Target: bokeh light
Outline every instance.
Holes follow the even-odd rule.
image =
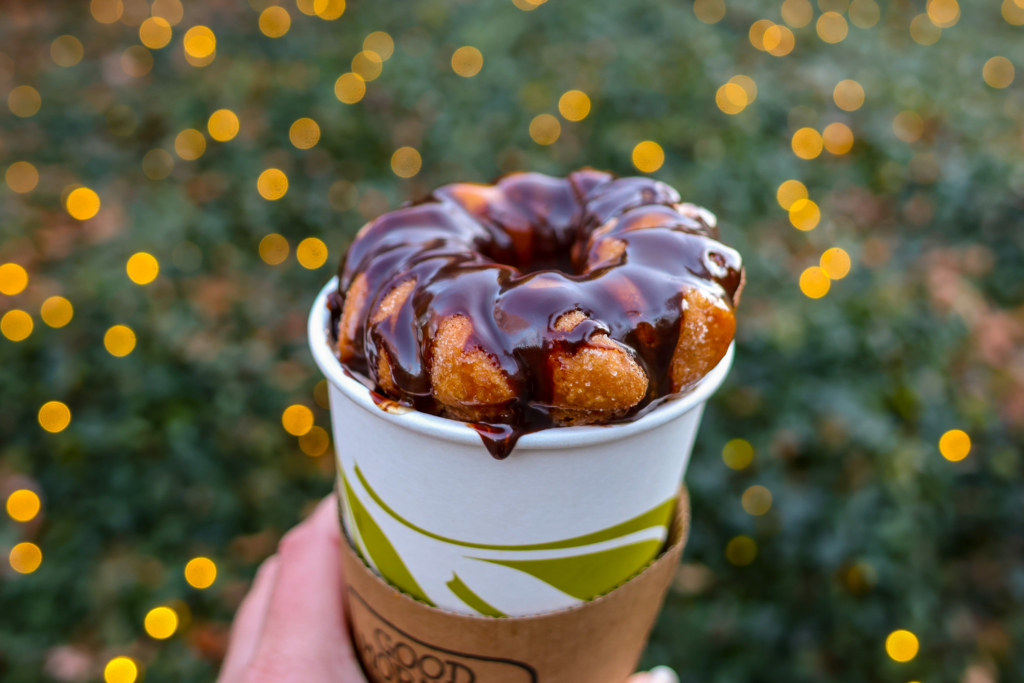
[[[566,119],[570,121],[581,121],[587,116],[591,108],[591,102],[588,96],[580,90],[570,90],[562,95],[559,101],[558,106],[560,114]]]
[[[989,59],[985,64],[983,68],[983,77],[986,83],[993,88],[1002,89],[1011,85],[1015,77],[1015,69],[1013,65],[1007,58],[1001,56],[997,56]]]
[[[635,167],[639,170],[646,173],[653,173],[660,169],[665,160],[665,155],[663,149],[658,143],[651,141],[643,141],[635,146],[632,153],[632,161]]]
[[[322,455],[328,448],[330,441],[328,434],[322,427],[314,426],[307,432],[298,438],[301,450],[307,455],[314,457]]]
[[[344,13],[346,8],[346,4],[345,0],[314,0],[314,11],[317,16],[324,20],[332,21],[341,17]]]
[[[894,660],[902,663],[911,661],[917,655],[919,648],[919,641],[915,634],[907,630],[900,630],[891,632],[886,640],[885,645],[887,654]]]
[[[43,557],[41,550],[36,544],[29,542],[22,542],[14,546],[10,552],[9,559],[10,566],[17,572],[23,574],[29,574],[37,570],[41,564]]]
[[[479,73],[483,65],[483,57],[481,53],[477,48],[470,46],[464,46],[457,49],[454,53],[451,60],[452,69],[459,75],[463,77],[472,77]]]
[[[958,21],[960,17],[960,8],[957,0],[928,0],[927,5],[927,15],[932,22],[937,26],[943,28],[948,28],[955,25]]]
[[[728,83],[738,85],[743,89],[747,97],[746,102],[747,106],[756,100],[758,91],[756,83],[750,76],[742,75],[736,75],[729,79]]]
[[[827,126],[823,132],[822,138],[824,148],[833,155],[842,155],[847,153],[852,149],[854,142],[854,135],[850,128],[844,124],[839,122],[835,122]]]
[[[781,7],[781,11],[783,19],[790,27],[797,28],[801,28],[807,25],[813,20],[814,12],[813,5],[807,0],[785,0]]]
[[[729,440],[722,449],[722,459],[726,466],[734,470],[742,470],[749,466],[752,462],[755,455],[755,451],[753,447],[747,440],[740,438]]]
[[[944,458],[950,461],[955,462],[962,460],[967,457],[971,449],[971,441],[969,435],[961,430],[956,429],[947,431],[943,434],[939,441],[939,448],[940,452]]]
[[[6,510],[8,515],[17,522],[28,522],[35,518],[38,514],[41,508],[41,502],[39,497],[34,491],[27,489],[20,489],[11,493],[8,497],[6,503]]]
[[[12,113],[19,117],[26,118],[35,115],[41,107],[41,97],[37,90],[30,86],[25,85],[16,87],[9,92],[8,99],[8,106]]]
[[[178,616],[174,609],[166,606],[161,606],[152,609],[147,613],[144,619],[144,627],[148,635],[153,638],[162,640],[171,637],[178,628],[179,620]]]
[[[202,156],[206,149],[206,140],[204,135],[199,130],[193,129],[187,129],[180,132],[175,139],[174,147],[176,152],[181,159],[190,161],[197,159]]]
[[[38,170],[31,163],[22,161],[18,161],[10,165],[6,171],[5,178],[8,185],[14,192],[22,194],[29,192],[37,186],[39,178]]]
[[[10,341],[19,342],[29,337],[34,327],[33,320],[29,314],[19,309],[13,309],[4,314],[0,321],[0,333]]]
[[[774,56],[780,57],[785,56],[791,53],[795,46],[795,36],[789,28],[779,25],[774,25],[765,32],[763,39],[763,43],[765,50]]]
[[[726,15],[726,6],[724,0],[695,0],[694,7],[695,16],[702,22],[706,24],[714,24],[720,21]]]
[[[198,68],[203,68],[211,64],[216,59],[216,50],[213,51],[205,57],[196,57],[186,51],[184,54],[186,61],[191,65]]]
[[[278,265],[287,258],[290,248],[286,239],[280,234],[272,233],[263,237],[259,245],[259,253],[262,260],[269,265]]]
[[[538,144],[543,145],[549,145],[554,143],[559,138],[561,131],[561,126],[557,118],[549,114],[541,114],[532,119],[529,128],[530,137]]]
[[[310,237],[301,241],[296,250],[296,257],[301,266],[307,269],[315,269],[324,265],[328,258],[328,249],[325,243],[321,239]]]
[[[934,24],[927,14],[919,14],[911,22],[909,30],[912,38],[918,44],[927,46],[935,44],[941,38],[942,29]]]
[[[40,313],[44,323],[53,328],[60,328],[65,326],[72,320],[74,311],[73,307],[69,300],[61,296],[53,296],[46,299],[41,306]]]
[[[140,78],[146,75],[151,71],[154,62],[151,52],[146,48],[142,46],[133,46],[128,48],[122,53],[121,60],[121,66],[124,73],[133,78]]]
[[[122,357],[126,356],[132,352],[136,345],[136,335],[129,327],[122,325],[114,325],[108,329],[104,336],[104,345],[107,351],[112,355],[116,357]]]
[[[773,500],[770,490],[763,486],[759,485],[754,485],[745,490],[741,498],[741,504],[744,511],[753,516],[760,516],[766,514],[771,508]]]
[[[143,22],[139,29],[140,40],[145,47],[152,49],[161,49],[169,44],[173,35],[173,31],[169,22],[163,18],[154,16],[147,19]]]
[[[361,77],[364,81],[369,82],[374,80],[382,74],[383,62],[380,56],[374,52],[365,50],[355,55],[351,63],[352,72]]]
[[[734,566],[741,567],[749,565],[756,559],[758,552],[758,548],[756,542],[751,538],[747,536],[738,536],[731,539],[728,543],[725,550],[725,556],[728,562]]]
[[[921,116],[912,111],[903,111],[896,116],[893,123],[893,129],[896,137],[905,142],[909,143],[914,142],[921,138],[924,132],[924,122]]]
[[[135,683],[138,677],[138,667],[132,659],[124,656],[119,656],[110,660],[106,665],[104,669],[104,679],[105,683]]]
[[[283,36],[288,33],[291,25],[291,19],[289,13],[284,7],[276,6],[271,6],[262,11],[259,18],[259,27],[262,33],[267,36],[273,38],[278,38]]]
[[[808,160],[813,159],[820,155],[823,148],[823,140],[821,135],[813,128],[805,127],[796,131],[792,138],[791,144],[793,152],[802,159]]]
[[[142,169],[146,176],[154,180],[159,180],[167,177],[173,169],[174,165],[174,161],[172,155],[164,149],[153,149],[146,153],[142,162]]]
[[[289,130],[289,138],[291,142],[296,148],[303,149],[309,149],[313,147],[318,143],[321,133],[319,125],[312,118],[300,118],[293,123]]]
[[[816,25],[816,31],[820,38],[825,42],[834,44],[842,41],[848,35],[848,26],[845,18],[840,14],[836,12],[825,12],[819,18]]]
[[[71,412],[67,405],[59,401],[49,401],[42,406],[38,412],[38,421],[41,427],[48,432],[53,433],[58,433],[67,428],[71,420]]]
[[[851,22],[857,27],[863,29],[871,28],[877,24],[881,15],[881,10],[878,4],[873,0],[853,0],[849,7],[848,14]]]
[[[748,102],[748,96],[746,91],[740,84],[730,82],[721,86],[716,93],[716,103],[720,110],[727,114],[732,115],[738,114],[744,110]]]
[[[783,209],[789,211],[795,202],[799,200],[807,199],[809,195],[806,186],[801,182],[797,180],[787,180],[782,183],[777,190],[776,197],[779,204]]]
[[[346,104],[353,104],[360,101],[363,97],[366,91],[365,80],[357,74],[353,73],[347,73],[340,76],[335,83],[335,94],[338,100]]]
[[[765,51],[764,37],[767,31],[775,25],[772,21],[765,19],[754,22],[748,32],[748,37],[752,45],[757,49],[761,51]]]
[[[121,0],[91,0],[90,7],[91,13],[95,20],[101,23],[108,24],[116,22],[121,16],[123,12],[123,5]]]
[[[205,26],[199,25],[191,28],[186,32],[183,38],[183,46],[187,55],[197,59],[202,59],[207,58],[214,54],[216,47],[216,37],[212,30]]]
[[[172,27],[177,25],[182,19],[184,14],[184,10],[180,0],[154,0],[151,7],[151,12],[152,16],[164,19]]]
[[[10,296],[18,295],[28,286],[29,278],[27,271],[21,265],[13,263],[6,263],[0,266],[0,293]]]
[[[421,156],[415,148],[409,147],[401,147],[393,153],[391,160],[391,166],[394,173],[398,176],[404,178],[409,178],[414,176],[420,171],[422,164]]]
[[[799,285],[802,293],[809,298],[814,299],[819,299],[825,296],[830,289],[831,281],[827,273],[823,268],[817,266],[813,266],[804,270],[799,279]]]
[[[514,6],[523,11],[531,11],[537,9],[544,2],[547,0],[541,0],[536,5],[530,0],[512,0]]]
[[[363,42],[363,50],[372,52],[379,56],[381,60],[386,61],[392,56],[394,49],[394,43],[390,35],[381,31],[377,31],[368,35]]]
[[[218,142],[226,142],[231,140],[236,137],[240,129],[240,123],[236,114],[232,111],[228,109],[220,109],[211,114],[207,124],[207,127],[211,137]]]
[[[150,254],[145,252],[139,252],[130,257],[126,265],[126,270],[129,277],[135,284],[144,285],[148,284],[154,280],[159,273],[159,264],[156,258]]]
[[[329,391],[327,381],[326,379],[322,379],[315,385],[313,394],[316,402],[321,408],[327,409],[330,407],[329,398]]]
[[[127,26],[136,27],[140,25],[149,14],[148,2],[145,0],[122,0],[122,13],[120,19],[121,23]]]
[[[831,280],[838,280],[844,278],[849,274],[851,267],[851,260],[849,254],[841,248],[835,247],[827,250],[823,253],[820,259],[820,266],[825,272]]]
[[[63,35],[54,40],[51,44],[50,51],[51,57],[56,64],[63,67],[71,67],[77,65],[81,60],[84,54],[84,49],[81,42],[75,37],[70,35]]]
[[[266,170],[261,173],[257,181],[257,188],[260,195],[265,199],[273,201],[281,199],[287,193],[289,185],[288,179],[284,172],[279,169],[272,168]]]
[[[1024,6],[1019,5],[1013,0],[1003,0],[1001,14],[1006,22],[1014,26],[1020,26],[1024,25]]]
[[[854,111],[858,109],[863,105],[865,97],[864,90],[860,83],[854,80],[847,79],[838,83],[834,90],[834,100],[837,106],[842,109],[848,111]]]
[[[188,583],[193,587],[199,589],[203,589],[207,588],[213,584],[217,575],[217,568],[214,562],[210,559],[206,557],[196,557],[188,562],[184,570],[184,575]]]
[[[843,579],[847,588],[856,595],[865,595],[869,593],[877,583],[877,570],[869,563],[865,561],[859,561],[851,565],[848,570],[844,573]]]
[[[285,430],[290,434],[294,436],[300,436],[307,433],[313,427],[314,421],[314,417],[312,411],[306,406],[299,404],[294,404],[285,409],[282,415],[282,424]]]

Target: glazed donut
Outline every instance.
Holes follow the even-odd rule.
[[[426,412],[472,423],[482,432],[496,435],[488,445],[495,455],[506,455],[520,434],[546,427],[603,423],[632,417],[654,401],[686,390],[713,368],[725,354],[736,330],[734,313],[744,281],[739,253],[718,242],[715,216],[699,207],[681,202],[678,192],[661,182],[641,177],[617,179],[609,173],[584,168],[563,179],[532,173],[511,174],[492,185],[461,183],[441,187],[424,199],[374,219],[360,230],[341,261],[338,291],[329,298],[338,357],[349,370],[367,377],[383,396]]]

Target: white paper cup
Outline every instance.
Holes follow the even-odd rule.
[[[471,615],[524,616],[568,608],[604,594],[631,578],[660,554],[706,400],[721,385],[731,364],[734,348],[689,394],[668,402],[633,422],[604,426],[556,428],[522,436],[507,460],[491,458],[476,431],[463,423],[414,411],[397,414],[380,409],[365,386],[345,374],[326,336],[330,318],[325,297],[338,285],[335,278],[322,289],[311,310],[308,331],[312,355],[328,380],[334,441],[338,462],[343,521],[351,541],[370,566],[397,589],[442,609]]]

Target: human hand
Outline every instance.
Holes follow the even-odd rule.
[[[346,624],[339,543],[343,542],[338,521],[335,496],[331,495],[321,502],[310,516],[287,534],[279,545],[277,554],[267,559],[258,570],[251,589],[238,610],[232,627],[228,651],[217,683],[366,683],[352,647]],[[673,671],[665,667],[657,667],[650,672],[633,675],[626,683],[679,683]]]
[[[217,683],[366,683],[347,632],[339,545],[342,541],[336,508],[336,498],[332,495],[323,500],[311,515],[287,534],[278,546],[278,552],[261,565],[251,588],[236,614],[232,627],[228,651]]]

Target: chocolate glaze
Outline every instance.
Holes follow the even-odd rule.
[[[472,322],[471,344],[487,350],[507,376],[516,396],[501,424],[473,424],[493,457],[506,458],[520,435],[554,426],[550,411],[553,385],[548,357],[555,347],[573,352],[600,331],[628,347],[649,378],[648,395],[622,419],[633,419],[654,401],[671,394],[670,363],[681,331],[683,293],[692,286],[732,307],[741,285],[742,269],[739,254],[718,242],[713,216],[692,205],[682,204],[676,191],[663,183],[643,177],[617,179],[608,173],[583,168],[563,180],[535,173],[511,174],[494,185],[457,184],[441,187],[423,199],[375,219],[360,232],[341,261],[338,291],[329,297],[334,341],[346,293],[358,274],[365,274],[369,289],[355,340],[355,357],[347,362],[349,369],[371,379],[382,402],[389,399],[427,413],[444,414],[431,393],[430,370],[432,343],[441,321],[452,315],[466,315]],[[397,313],[374,325],[368,325],[369,314],[393,288],[415,277],[416,285]],[[387,353],[398,395],[386,396],[376,379],[379,347]],[[555,320],[577,309],[589,317],[569,332],[555,331]],[[626,244],[617,257],[601,262],[602,242],[614,239]]]

